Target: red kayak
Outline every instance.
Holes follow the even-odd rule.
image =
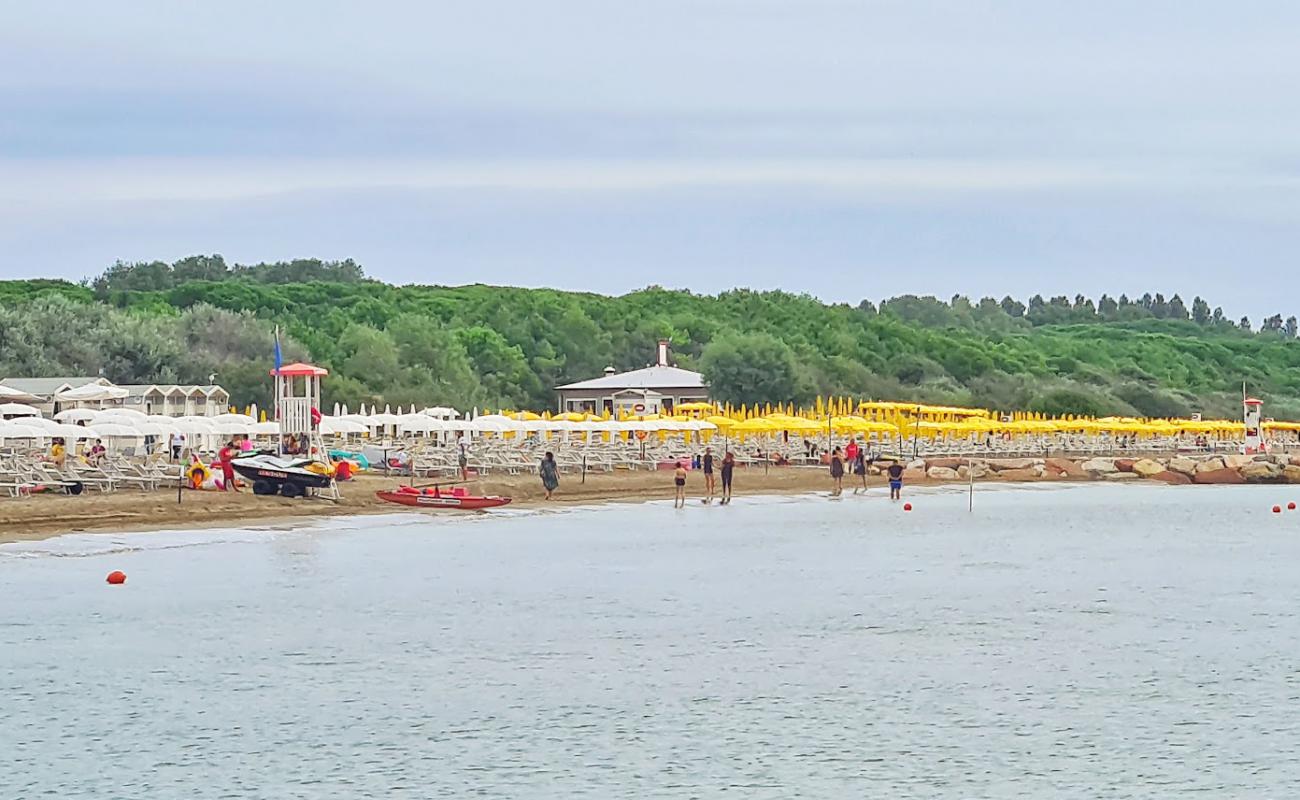
[[[375,496],[384,501],[414,507],[475,510],[499,507],[509,504],[513,498],[497,496],[475,496],[466,494],[459,490],[451,492],[439,492],[429,489],[422,490],[409,487],[401,487],[395,491],[377,491]]]

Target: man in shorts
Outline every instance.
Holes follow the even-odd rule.
[[[900,499],[903,480],[904,468],[898,461],[893,461],[887,469],[890,491],[890,500],[896,500]]]

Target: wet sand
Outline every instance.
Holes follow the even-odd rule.
[[[0,498],[0,542],[42,539],[69,532],[96,531],[131,531],[225,526],[234,524],[301,518],[394,512],[409,513],[416,510],[377,500],[374,492],[399,486],[405,479],[366,475],[342,485],[340,502],[255,496],[246,488],[240,493],[183,490],[179,504],[175,488],[149,492],[127,489],[107,494],[89,492],[78,497],[43,493],[24,499]],[[562,475],[560,488],[551,502],[556,505],[665,499],[673,498],[672,472],[634,471],[586,475]],[[829,491],[832,483],[824,468],[771,467],[765,474],[761,468],[737,469],[734,496]],[[494,475],[472,480],[463,485],[472,493],[511,496],[515,507],[537,507],[548,504],[536,475]],[[704,475],[692,472],[687,485],[688,497],[704,497]],[[885,485],[883,477],[871,476],[869,485],[878,489]],[[437,514],[468,513],[442,510],[425,512]],[[848,475],[844,483],[846,493],[853,489]],[[431,483],[416,479],[415,486]]]

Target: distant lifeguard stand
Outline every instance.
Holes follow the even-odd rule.
[[[1243,400],[1245,430],[1244,453],[1248,455],[1264,453],[1266,449],[1262,439],[1261,426],[1262,400],[1248,397]]]
[[[321,385],[323,377],[328,375],[328,370],[305,363],[292,363],[270,371],[275,380],[275,413],[279,428],[277,440],[277,454],[281,456],[294,456],[311,458],[329,467],[332,463],[320,431]],[[330,487],[320,492],[321,496],[338,499],[337,485],[331,480]]]

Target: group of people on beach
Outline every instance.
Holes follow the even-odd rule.
[[[855,439],[851,439],[843,451],[837,446],[831,452],[829,468],[833,484],[831,497],[840,497],[843,492],[843,479],[846,472],[846,462],[862,485],[854,487],[853,494],[864,493],[868,491],[867,477],[869,465],[876,460],[869,456],[865,447],[860,447]],[[891,459],[885,470],[888,477],[891,500],[899,500],[901,495],[904,467],[899,461]]]
[[[718,494],[718,476],[721,478],[720,504],[725,505],[731,503],[736,459],[733,452],[727,450],[718,464],[711,447],[706,447],[703,454],[695,459],[692,465],[703,473],[705,485],[705,496],[701,501],[709,505]],[[867,478],[868,466],[875,461],[854,439],[843,449],[834,447],[829,460],[830,474],[833,482],[832,497],[842,496],[846,461],[862,485],[854,487],[853,494],[865,493],[868,489]],[[559,486],[559,469],[553,453],[547,450],[539,465],[539,475],[547,501],[551,500]],[[686,485],[689,472],[686,461],[676,461],[673,469],[674,508],[683,508],[686,503]],[[891,501],[900,499],[904,472],[903,464],[892,459],[884,471],[888,477]]]
[[[736,458],[731,451],[726,451],[719,466],[718,471],[721,477],[721,492],[720,505],[728,505],[731,501]],[[710,504],[717,493],[717,476],[715,472],[715,458],[711,447],[707,447],[699,460],[705,483],[706,495],[702,502]],[[684,461],[675,464],[674,477],[674,508],[681,508],[685,506],[686,498],[685,486],[688,472]]]

